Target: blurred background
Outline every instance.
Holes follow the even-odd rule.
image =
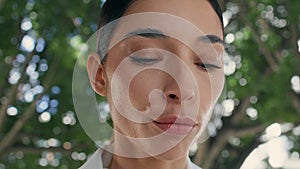
[[[73,107],[71,90],[73,67],[83,44],[97,29],[97,18],[103,2],[96,0],[51,1],[47,0],[0,0],[0,169],[19,169],[46,168],[72,169],[81,166],[96,149],[95,143],[91,141],[80,126]],[[211,137],[203,143],[192,147],[190,154],[193,161],[205,169],[269,169],[273,168],[292,169],[300,169],[300,27],[300,3],[296,0],[259,0],[255,1],[219,0],[224,12],[226,52],[224,59],[227,82],[225,95],[221,102],[216,105],[213,118],[208,126],[207,134]],[[107,104],[104,102],[99,104],[101,111],[106,111]]]

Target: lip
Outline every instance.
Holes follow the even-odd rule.
[[[175,115],[168,115],[170,116],[165,116],[152,121],[154,122],[153,123],[160,129],[170,134],[179,135],[185,135],[191,132],[192,130],[197,124],[195,121],[189,118],[177,116]]]

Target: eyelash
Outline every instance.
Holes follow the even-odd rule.
[[[151,65],[160,61],[161,61],[161,58],[145,58],[133,56],[130,56],[131,61],[140,65]],[[195,65],[196,65],[201,69],[206,71],[218,69],[222,68],[218,66],[217,65],[208,63],[204,63],[200,62],[201,63],[195,63]]]
[[[204,63],[200,62],[201,63],[195,63],[195,65],[196,65],[201,69],[206,71],[218,69],[222,68],[218,66],[217,65],[208,63]]]
[[[162,59],[160,58],[147,58],[132,56],[130,56],[131,61],[141,65],[150,65],[160,61]]]

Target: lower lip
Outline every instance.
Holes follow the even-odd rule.
[[[185,135],[191,132],[191,130],[195,127],[191,125],[178,124],[166,123],[160,123],[154,122],[154,124],[160,128],[162,130],[170,134],[179,135]]]

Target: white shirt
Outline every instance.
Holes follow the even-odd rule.
[[[108,169],[108,167],[112,159],[112,154],[102,150],[103,149],[98,149],[87,161],[84,165],[79,168],[80,169]],[[199,167],[195,164],[188,158],[187,165],[187,169],[202,169]],[[102,158],[99,158],[100,157]]]

